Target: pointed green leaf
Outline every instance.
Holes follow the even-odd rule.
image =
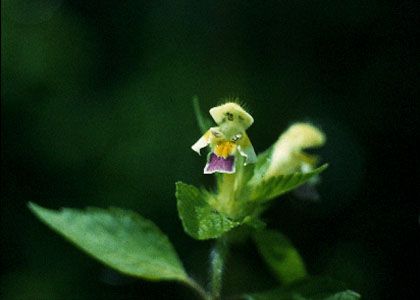
[[[266,180],[262,180],[254,186],[251,186],[252,193],[251,200],[258,201],[267,201],[277,197],[303,184],[313,177],[317,175],[327,168],[328,164],[324,164],[324,165],[310,172],[304,173],[299,172],[291,174],[272,177]]]
[[[198,97],[194,96],[193,99],[193,104],[194,110],[198,125],[200,129],[201,133],[203,133],[203,134],[208,131],[211,126],[212,128],[212,123],[210,119],[202,114],[202,112],[199,103]]]
[[[272,230],[261,230],[254,233],[254,240],[262,257],[278,279],[285,284],[289,284],[296,281],[301,280],[307,276],[305,265],[297,250],[292,245],[288,238],[279,232]]]
[[[216,210],[208,204],[207,200],[209,196],[208,194],[191,185],[186,184],[182,182],[176,182],[176,193],[178,212],[184,228],[185,232],[196,239],[202,240],[216,238],[240,224],[239,222],[235,222]]]
[[[134,212],[117,208],[106,209],[90,208],[83,210],[64,208],[58,211],[44,208],[29,202],[29,207],[36,216],[51,228],[65,237],[86,252],[103,263],[125,274],[151,280],[171,280],[188,281],[187,275],[173,247],[167,237],[153,223]]]
[[[356,300],[362,298],[359,294],[346,288],[342,283],[328,278],[324,278],[314,278],[295,283],[286,287],[281,287],[268,291],[257,293],[246,294],[243,298],[247,300]]]

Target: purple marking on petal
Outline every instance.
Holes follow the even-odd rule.
[[[209,157],[207,165],[206,165],[204,170],[204,174],[211,174],[216,172],[223,173],[235,173],[235,158],[234,156],[230,156],[226,158],[220,157],[213,153],[211,153]]]

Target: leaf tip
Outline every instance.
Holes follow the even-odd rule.
[[[319,174],[325,170],[329,167],[329,163],[326,163],[322,165],[314,170],[312,171]]]
[[[30,211],[36,215],[38,215],[41,210],[44,209],[44,208],[33,202],[29,201],[28,203],[27,201],[27,206]]]
[[[187,185],[187,184],[181,181],[177,181],[175,184],[176,189],[175,194],[177,197],[181,189]]]

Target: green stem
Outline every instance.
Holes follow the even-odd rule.
[[[191,278],[188,279],[190,280],[184,281],[184,282],[187,286],[191,288],[199,295],[202,300],[210,300],[210,298],[208,294],[201,285]]]
[[[239,213],[238,208],[239,203],[237,197],[237,192],[240,188],[242,184],[244,167],[243,166],[243,158],[237,154],[236,158],[236,172],[232,174],[223,174],[221,178],[218,182],[218,203],[216,209],[221,212],[225,214],[231,218],[235,219]]]
[[[225,261],[227,257],[229,249],[228,247],[228,243],[226,238],[220,237],[222,238],[217,239],[214,247],[212,250],[210,260],[211,258],[211,288],[210,292],[211,296],[211,299],[216,300],[220,299],[221,292],[222,288],[222,280],[224,268]]]
[[[232,211],[232,205],[234,201],[234,187],[236,176],[236,174],[223,174],[223,177],[221,183],[219,187],[219,200],[220,210],[228,215],[230,215]]]

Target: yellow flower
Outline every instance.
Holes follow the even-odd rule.
[[[303,149],[307,148],[320,147],[325,143],[326,138],[323,132],[309,123],[296,123],[291,126],[282,134],[274,145],[270,165],[264,178],[268,178],[274,176],[293,173],[298,171],[306,173],[312,170],[317,162],[318,158],[316,156],[305,153]]]
[[[210,109],[210,114],[218,126],[210,128],[191,148],[199,154],[201,149],[209,145],[213,151],[209,155],[207,164],[204,169],[204,174],[211,174],[216,172],[232,174],[236,172],[235,158],[237,153],[246,158],[245,159],[244,165],[256,162],[256,155],[252,144],[245,131],[252,125],[254,121],[251,115],[246,112],[238,103],[229,102],[222,105]]]

